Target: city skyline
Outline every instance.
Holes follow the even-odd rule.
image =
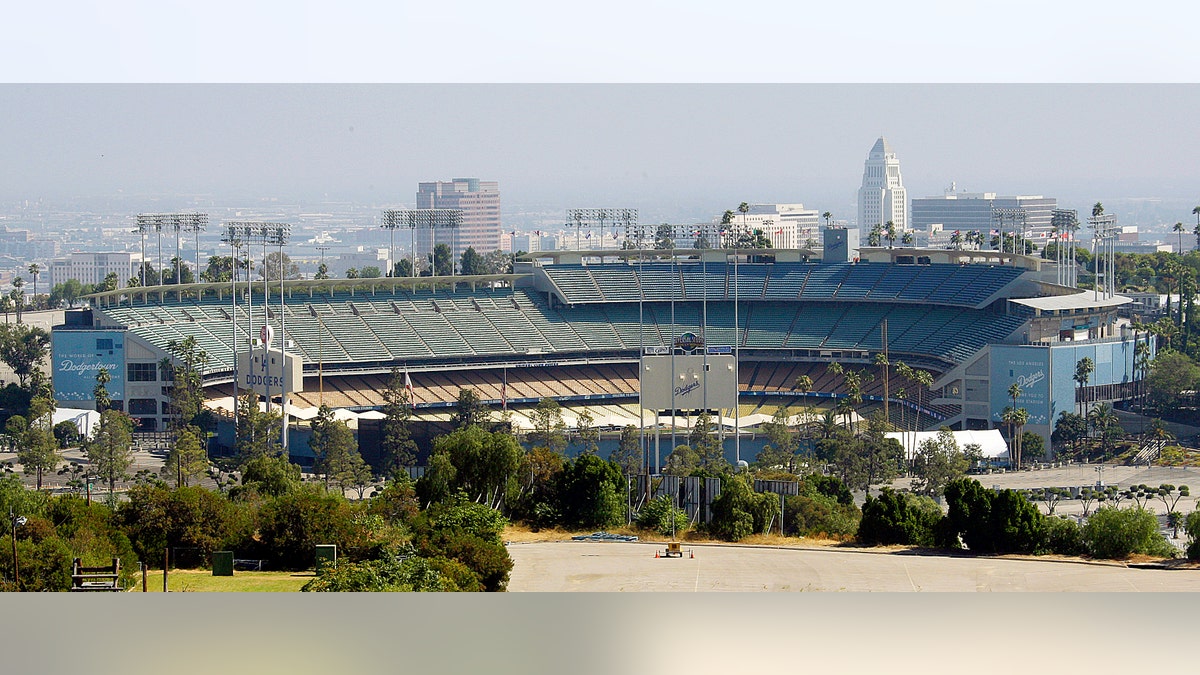
[[[0,148],[12,161],[0,170],[0,201],[205,194],[222,203],[267,197],[300,202],[345,201],[383,205],[412,203],[412,185],[434,176],[480,175],[505,184],[505,206],[560,208],[604,203],[636,207],[655,220],[718,213],[739,203],[801,202],[846,220],[853,218],[865,147],[882,135],[902,158],[909,197],[939,194],[953,181],[966,190],[1056,196],[1062,204],[1078,207],[1103,199],[1136,198],[1195,201],[1200,172],[1189,154],[1199,135],[1179,113],[1200,105],[1200,86],[1179,85],[0,85],[0,100],[11,118]]]

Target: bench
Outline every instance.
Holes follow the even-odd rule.
[[[69,591],[76,592],[88,592],[97,591],[118,592],[122,590],[119,585],[120,558],[113,558],[111,566],[95,567],[83,567],[80,558],[74,558],[72,565],[72,585]]]

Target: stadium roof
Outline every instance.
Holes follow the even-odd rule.
[[[1012,302],[1043,311],[1048,311],[1112,307],[1123,305],[1132,302],[1131,298],[1120,295],[1115,295],[1110,298],[1096,298],[1094,291],[1087,290],[1072,294],[1065,295],[1012,299]]]

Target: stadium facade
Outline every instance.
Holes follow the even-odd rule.
[[[1056,273],[1038,258],[995,252],[840,247],[840,259],[813,259],[813,251],[700,249],[542,252],[517,261],[512,275],[288,281],[281,306],[277,285],[267,306],[257,296],[248,317],[244,283],[234,310],[230,283],[124,289],[90,296],[91,308],[72,313],[53,332],[53,375],[57,400],[75,407],[91,406],[95,371],[102,366],[114,374],[109,396],[149,429],[162,429],[170,416],[160,362],[171,358],[169,346],[191,336],[209,359],[202,375],[212,408],[231,407],[236,354],[253,348],[251,338],[265,322],[303,362],[304,391],[291,395],[293,417],[304,420],[319,403],[364,413],[381,407],[383,382],[395,368],[410,375],[417,412],[452,407],[460,388],[473,388],[490,406],[529,406],[546,396],[577,405],[638,407],[641,356],[680,351],[680,335],[700,336],[689,348],[716,349],[738,358],[738,397],[743,407],[763,401],[828,403],[846,395],[842,379],[829,373],[830,363],[877,373],[876,357],[885,350],[892,364],[901,361],[934,374],[931,390],[891,374],[889,395],[893,410],[915,410],[923,428],[985,429],[995,427],[1014,381],[1023,389],[1017,405],[1030,409],[1030,429],[1048,437],[1056,414],[1075,407],[1076,396],[1105,401],[1128,396],[1139,373],[1133,365],[1134,338],[1119,327],[1117,310],[1128,298],[1105,298],[1052,283]],[[1086,388],[1073,381],[1074,363],[1086,353],[1097,365]],[[882,402],[883,380],[877,376],[864,390],[867,401]],[[795,383],[802,374],[812,378],[811,391],[798,391]]]

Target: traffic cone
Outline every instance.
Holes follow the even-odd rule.
[[[655,557],[657,560],[660,556],[659,557],[659,553],[656,549],[655,553]]]
[[[690,550],[690,558],[693,559],[694,559],[694,549],[692,550]]]

